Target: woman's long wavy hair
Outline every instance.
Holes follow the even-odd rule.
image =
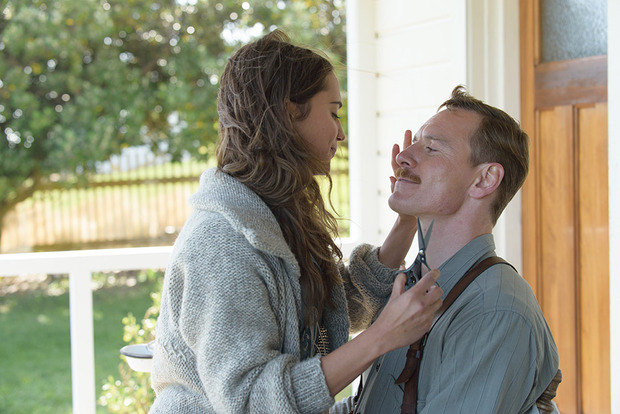
[[[218,169],[234,177],[258,194],[271,209],[278,221],[285,239],[300,264],[304,307],[304,322],[316,323],[326,306],[332,306],[331,287],[342,282],[336,267],[336,260],[342,260],[342,253],[333,240],[337,233],[336,219],[327,211],[315,175],[327,175],[331,187],[328,166],[311,149],[303,138],[294,129],[293,116],[287,109],[287,101],[297,104],[301,114],[297,119],[304,119],[309,113],[309,100],[317,93],[326,89],[326,77],[335,70],[329,60],[312,50],[294,45],[283,32],[276,30],[258,40],[241,47],[229,60],[221,78],[218,98],[219,138],[217,149],[217,161]]]

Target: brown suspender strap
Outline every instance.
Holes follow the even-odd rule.
[[[419,369],[425,345],[430,331],[435,324],[443,314],[445,310],[449,307],[475,278],[491,266],[502,263],[510,264],[498,256],[492,256],[480,262],[476,265],[464,276],[460,279],[446,297],[437,313],[432,327],[421,339],[412,344],[407,352],[407,360],[403,370],[394,383],[399,384],[405,383],[404,388],[403,402],[401,408],[401,414],[415,414],[417,409],[417,392]]]

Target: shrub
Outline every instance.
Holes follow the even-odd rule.
[[[119,365],[119,378],[109,377],[102,387],[102,392],[97,402],[111,413],[126,414],[147,414],[155,396],[150,384],[150,373],[138,372],[132,370],[127,364],[125,356],[120,356],[122,361]],[[149,270],[140,276],[157,281],[155,291],[151,293],[152,304],[146,311],[143,317],[139,322],[131,312],[122,321],[124,326],[123,341],[128,344],[136,344],[147,343],[154,340],[155,326],[160,307],[163,272]]]

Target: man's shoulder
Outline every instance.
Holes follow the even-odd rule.
[[[489,268],[479,275],[462,294],[455,304],[462,308],[474,308],[476,313],[481,314],[510,312],[519,314],[528,319],[537,319],[541,313],[537,300],[530,286],[524,279],[512,266],[505,264],[499,264]]]
[[[511,333],[518,332],[521,339],[526,340],[533,338],[540,348],[549,348],[553,344],[552,336],[540,307],[532,290],[527,283],[512,267],[498,264],[477,277],[447,312],[447,317],[439,321],[437,327],[444,331],[444,339],[448,337],[461,339],[455,342],[462,342],[463,337],[480,337],[483,330],[489,330],[491,336],[506,337]]]
[[[533,291],[525,279],[509,264],[502,263],[491,267],[481,274],[476,280],[484,293],[491,294],[496,293],[513,297],[530,299],[534,297]]]

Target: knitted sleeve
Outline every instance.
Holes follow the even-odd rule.
[[[353,250],[348,268],[342,265],[340,269],[343,278],[352,333],[368,328],[388,301],[391,294],[396,269],[391,269],[382,264],[378,258],[378,247],[362,243]]]

